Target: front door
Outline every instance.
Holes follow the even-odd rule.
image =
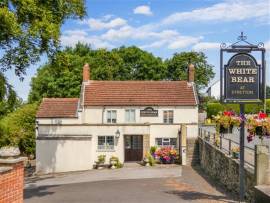
[[[143,136],[141,135],[125,135],[125,161],[141,161],[143,157]]]

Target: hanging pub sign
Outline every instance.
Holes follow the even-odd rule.
[[[227,65],[225,65],[225,76],[224,74],[225,82],[225,98],[223,99],[230,100],[254,100],[258,101],[260,98],[260,91],[259,93],[260,87],[260,67],[257,63],[255,58],[249,54],[241,53],[235,55],[231,57]]]
[[[221,44],[220,55],[220,79],[221,83],[220,88],[221,102],[226,103],[262,103],[265,98],[265,50],[262,43],[257,44],[259,45],[254,45],[246,41],[246,37],[242,32],[238,39],[239,41],[227,47],[225,43]],[[257,52],[261,53],[260,64],[258,64],[253,54],[253,53]],[[224,53],[233,54],[226,63],[223,63],[224,58],[223,57]],[[243,41],[246,44],[238,44]],[[256,58],[260,57],[257,53]]]
[[[140,117],[158,117],[158,110],[154,110],[154,108],[150,107],[146,107],[145,109],[141,110],[140,111]]]

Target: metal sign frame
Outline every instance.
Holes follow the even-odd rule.
[[[241,34],[238,38],[237,42],[229,46],[224,43],[221,44],[220,55],[220,79],[221,83],[220,88],[220,99],[221,103],[233,103],[240,104],[240,116],[244,118],[245,110],[245,103],[260,103],[264,102],[266,94],[265,87],[265,76],[266,72],[265,70],[266,66],[265,57],[265,51],[263,43],[259,43],[257,46],[246,41],[247,37],[243,35],[242,31]],[[251,52],[257,52],[257,51],[261,53],[261,67],[259,67],[259,81],[259,98],[255,100],[253,99],[249,99],[245,100],[241,99],[226,100],[224,93],[226,78],[224,78],[225,74],[226,67],[224,67],[223,61],[223,57],[224,53],[236,53],[229,60],[236,56],[238,54],[243,54],[251,56]],[[244,167],[244,156],[245,124],[245,120],[243,119],[240,125],[240,153],[239,176],[239,198],[240,202],[244,201],[245,188],[244,179],[245,174]],[[244,42],[246,44],[239,44],[240,42]],[[256,63],[256,59],[254,58],[254,59]]]
[[[228,46],[224,43],[221,44],[220,51],[220,83],[221,87],[220,90],[220,102],[223,103],[235,103],[239,104],[250,103],[263,103],[266,95],[265,94],[265,73],[266,75],[265,66],[265,51],[264,44],[260,43],[257,45],[252,44],[246,41],[247,37],[243,35],[243,31],[239,37],[238,36],[238,41],[233,44],[229,46]],[[259,93],[258,99],[227,99],[226,94],[225,96],[226,90],[226,66],[230,63],[224,64],[223,60],[224,62],[223,56],[224,58],[225,53],[235,53],[228,61],[228,62],[237,54],[243,54],[251,56],[259,67],[259,85],[258,83],[259,88],[258,95]],[[257,61],[253,55],[250,55],[255,52],[260,52],[261,56],[261,64],[258,64]],[[245,44],[243,45],[238,43],[245,42]]]

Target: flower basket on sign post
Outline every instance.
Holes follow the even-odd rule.
[[[250,142],[254,139],[255,136],[258,136],[262,141],[266,136],[266,138],[270,137],[270,119],[267,115],[266,113],[260,112],[256,115],[251,115],[247,116],[247,120],[246,125],[248,132],[247,140]]]

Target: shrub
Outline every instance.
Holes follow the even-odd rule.
[[[120,162],[118,157],[114,156],[113,155],[110,159],[110,164],[116,168],[122,168],[123,166],[124,165]],[[116,162],[113,164],[111,163]]]
[[[37,109],[37,104],[27,104],[22,106],[15,111],[9,114],[0,121],[0,147],[3,146],[17,146],[19,147],[21,152],[26,155],[35,154],[35,117]]]

